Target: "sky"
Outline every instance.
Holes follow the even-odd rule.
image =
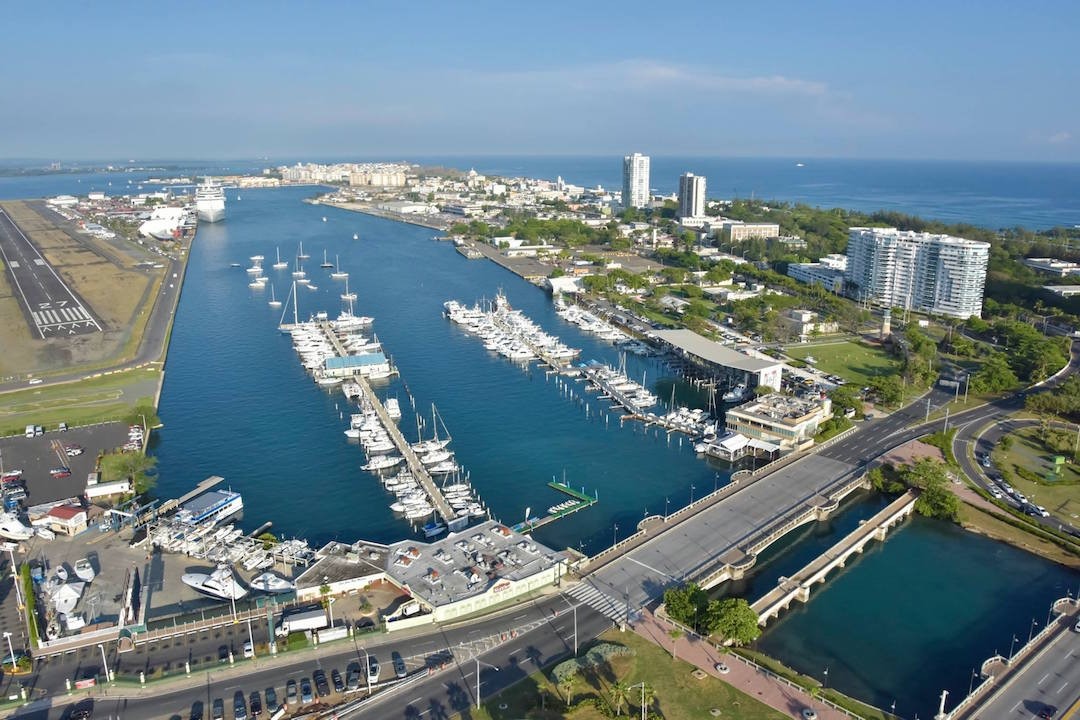
[[[772,2],[494,2],[461,0],[434,2],[207,2],[82,2],[6,3],[0,21],[0,159],[208,159],[457,155],[620,155],[635,151],[661,155],[885,158],[1080,162],[1080,54],[1075,49],[1080,3],[948,0]]]

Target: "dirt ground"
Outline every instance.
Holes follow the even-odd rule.
[[[43,216],[25,202],[7,201],[2,207],[37,246],[49,262],[102,322],[105,332],[40,340],[32,334],[25,316],[5,274],[0,274],[0,346],[5,350],[0,356],[0,378],[9,378],[70,368],[83,364],[90,366],[103,364],[121,353],[136,326],[144,305],[155,297],[152,291],[163,271],[135,267],[146,258],[136,247],[126,248],[121,242],[110,242],[79,233],[73,225],[58,217]]]

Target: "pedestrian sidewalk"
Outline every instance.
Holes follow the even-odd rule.
[[[820,720],[846,720],[849,716],[811,698],[807,693],[788,684],[730,654],[723,653],[706,641],[685,633],[677,642],[676,654],[678,658],[694,665],[783,714],[797,720],[802,720],[802,709],[812,707]],[[668,633],[673,627],[653,615],[649,610],[644,609],[633,627],[635,632],[670,653],[672,646],[672,640]],[[715,671],[715,664],[722,661],[730,669],[727,674],[721,675]]]

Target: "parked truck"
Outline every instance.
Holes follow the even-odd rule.
[[[283,637],[295,632],[303,632],[322,629],[329,625],[325,610],[320,607],[310,607],[285,612],[276,629],[276,635]]]

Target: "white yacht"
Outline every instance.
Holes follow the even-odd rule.
[[[251,583],[251,587],[255,590],[266,593],[273,594],[284,593],[294,591],[296,587],[295,583],[285,579],[272,572],[266,572],[252,579]]]
[[[15,514],[5,512],[0,514],[0,537],[10,540],[17,541],[27,540],[34,536],[34,532],[33,528],[23,524]]]
[[[217,222],[225,218],[225,194],[222,187],[214,183],[208,176],[202,185],[198,186],[195,193],[195,203],[198,220],[208,222]]]
[[[74,568],[75,574],[80,580],[88,583],[93,581],[96,576],[96,573],[89,559],[87,558],[83,558],[75,562]]]
[[[744,397],[748,387],[743,383],[739,383],[734,388],[723,394],[722,398],[723,402],[727,402],[729,403],[741,401]]]
[[[183,583],[191,587],[198,592],[213,598],[224,600],[234,600],[243,598],[248,594],[248,590],[240,585],[234,575],[231,567],[227,565],[219,565],[214,571],[208,574],[204,573],[189,573],[182,575],[181,579]]]
[[[288,263],[281,260],[280,255],[280,249],[277,247],[276,252],[277,261],[273,265],[274,270],[282,270],[288,268]]]

